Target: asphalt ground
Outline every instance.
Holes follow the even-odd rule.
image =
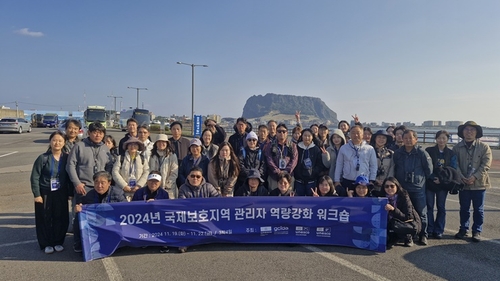
[[[457,196],[449,195],[447,202],[447,222],[444,240],[429,239],[429,246],[416,246],[409,248],[397,246],[385,253],[377,253],[345,247],[298,245],[293,247],[273,244],[216,244],[191,247],[187,253],[179,254],[173,248],[170,253],[160,254],[157,247],[139,248],[122,248],[111,257],[91,262],[83,262],[81,255],[72,251],[72,234],[68,235],[64,245],[66,249],[62,252],[48,255],[39,249],[34,228],[34,205],[29,180],[32,165],[37,156],[47,149],[49,135],[54,129],[35,128],[31,134],[0,134],[0,280],[160,280],[164,279],[183,280],[500,280],[500,150],[493,150],[494,160],[490,174],[494,187],[487,191],[485,212],[484,241],[477,243],[452,238],[459,226],[458,212],[459,208]],[[125,133],[109,130],[119,140]]]

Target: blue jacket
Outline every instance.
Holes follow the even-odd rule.
[[[145,201],[149,198],[155,199],[156,200],[169,199],[169,197],[168,192],[161,188],[158,188],[154,197],[152,197],[148,187],[146,186],[142,188],[141,188],[135,192],[132,201]]]
[[[395,177],[407,192],[417,192],[424,191],[426,180],[430,178],[433,170],[433,165],[432,160],[428,153],[424,149],[419,146],[415,146],[409,153],[407,153],[404,146],[395,151],[393,158],[395,165]]]
[[[186,182],[187,176],[189,175],[190,171],[193,166],[194,162],[193,158],[191,154],[188,154],[183,160],[182,158],[181,166],[180,164],[178,175],[177,184],[179,187]],[[203,171],[203,176],[205,180],[208,180],[208,175],[207,173],[208,169],[208,165],[210,161],[207,157],[202,155],[201,157],[202,157],[198,164],[198,165]]]

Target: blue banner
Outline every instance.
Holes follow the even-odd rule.
[[[204,198],[165,200],[157,201],[84,205],[80,217],[84,260],[88,261],[109,256],[118,248],[124,246],[135,247],[161,245],[180,247],[212,243],[286,243],[335,245],[352,247],[385,253],[386,243],[387,213],[384,208],[387,203],[387,198],[299,197],[235,197],[233,198]]]
[[[193,123],[194,127],[194,138],[198,138],[201,137],[202,129],[202,115],[194,115],[194,119]]]

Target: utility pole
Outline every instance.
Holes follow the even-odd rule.
[[[122,99],[124,97],[119,96],[109,95],[106,97],[113,98],[114,98],[114,109],[115,113],[117,112],[116,107],[117,109],[116,105],[117,107],[116,99],[118,98]]]
[[[137,103],[136,108],[139,109],[139,91],[142,90],[147,90],[149,89],[145,88],[131,87],[127,87],[127,88],[132,89],[136,89],[137,91]]]
[[[16,101],[15,100],[16,108],[16,118],[19,118],[18,106],[18,102]]]

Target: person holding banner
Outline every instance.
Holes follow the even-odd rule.
[[[392,248],[397,243],[400,238],[404,238],[404,244],[406,247],[410,247],[414,245],[412,236],[420,231],[421,225],[420,218],[413,206],[408,193],[402,187],[398,180],[393,177],[389,177],[383,181],[383,189],[379,195],[388,198],[388,203],[385,207],[385,209],[388,213],[387,236],[387,249]],[[408,224],[411,226],[408,231],[395,225]]]
[[[151,152],[151,157],[149,163],[149,167],[151,171],[155,170],[160,171],[161,177],[161,187],[168,192],[170,199],[174,199],[178,197],[178,189],[176,184],[176,180],[178,176],[178,160],[175,154],[166,134],[158,134],[153,148]]]
[[[278,175],[278,184],[277,188],[272,190],[269,195],[272,196],[286,196],[293,197],[295,194],[291,187],[292,178],[290,174],[288,172],[284,171]]]
[[[78,198],[74,210],[75,213],[78,213],[82,211],[82,205],[91,204],[111,203],[118,202],[128,202],[122,189],[117,187],[111,186],[111,180],[112,178],[111,174],[105,171],[101,171],[94,174],[93,179],[94,183],[94,188],[88,192],[87,192],[85,196]],[[81,231],[79,225],[79,217],[80,216],[76,215],[73,223],[74,237],[74,251],[78,253],[82,252],[82,242]]]
[[[62,152],[65,142],[65,137],[60,131],[55,131],[49,136],[50,145],[49,150],[39,156],[34,163],[31,175],[31,188],[34,196],[35,210],[35,218],[37,239],[40,247],[47,254],[51,254],[55,251],[60,252],[64,250],[63,245],[68,227],[69,222],[68,201],[73,197],[73,187],[70,183],[65,167],[68,155]]]
[[[139,201],[150,202],[156,200],[169,199],[169,195],[168,192],[161,188],[162,177],[159,171],[155,170],[149,173],[146,186],[141,188],[135,192],[132,201]]]
[[[227,141],[220,144],[218,152],[210,162],[208,166],[208,180],[220,193],[222,197],[233,197],[233,190],[237,180],[240,169],[237,157],[236,156],[231,145]]]

